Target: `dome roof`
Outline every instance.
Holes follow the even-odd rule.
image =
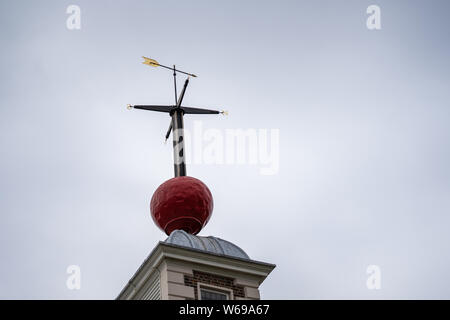
[[[230,256],[232,257],[250,260],[249,256],[240,248],[232,243],[228,241],[218,238],[210,236],[206,237],[198,236],[190,234],[182,230],[174,230],[170,235],[165,241],[165,243],[186,247],[209,252],[216,254]]]

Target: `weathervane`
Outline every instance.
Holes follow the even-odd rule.
[[[167,141],[173,128],[174,169],[175,177],[186,176],[186,169],[184,147],[184,129],[183,118],[184,114],[220,114],[227,115],[227,111],[220,111],[207,109],[188,107],[182,106],[184,95],[189,82],[189,77],[197,77],[196,75],[176,69],[174,64],[172,68],[170,67],[159,64],[156,60],[145,57],[144,58],[143,64],[154,67],[162,67],[173,71],[175,98],[175,105],[127,105],[127,109],[139,109],[146,110],[169,113],[172,119],[165,137],[166,141]],[[183,88],[179,96],[177,98],[177,85],[176,76],[177,72],[187,75]]]

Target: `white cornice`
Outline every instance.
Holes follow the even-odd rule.
[[[236,258],[223,255],[210,253],[200,250],[160,242],[152,251],[117,297],[117,299],[132,299],[151,274],[160,264],[164,259],[168,258],[196,264],[209,266],[260,277],[261,281],[266,278],[269,273],[275,268],[276,265],[253,260]]]

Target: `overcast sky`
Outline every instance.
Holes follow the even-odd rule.
[[[186,116],[185,127],[191,130],[200,120],[204,130],[250,129],[279,130],[279,169],[274,175],[261,175],[261,164],[195,164],[188,166],[188,174],[204,181],[213,193],[215,206],[212,218],[199,235],[212,235],[231,241],[245,250],[251,258],[278,265],[260,288],[263,299],[375,298],[450,298],[450,151],[450,92],[449,1],[312,1],[0,1],[0,298],[114,299],[157,243],[167,237],[152,222],[149,210],[150,197],[160,184],[173,176],[171,145],[162,143],[170,120],[167,114],[126,110],[126,104],[170,104],[174,101],[171,72],[141,65],[142,54],[199,75],[192,79],[184,100],[186,105],[227,109],[230,116]],[[66,8],[73,3],[81,7],[81,30],[68,30]],[[374,4],[381,8],[381,31],[366,28],[367,6]],[[369,290],[366,285],[368,265],[378,265],[381,270],[381,290]],[[67,266],[78,265],[81,269],[81,290],[67,290]]]

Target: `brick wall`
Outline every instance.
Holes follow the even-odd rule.
[[[184,284],[189,287],[194,287],[195,299],[197,300],[199,299],[197,289],[197,283],[201,283],[231,289],[233,292],[234,297],[239,297],[244,298],[245,296],[244,286],[236,285],[234,283],[234,279],[232,278],[211,274],[198,271],[193,271],[193,276],[184,275]]]

